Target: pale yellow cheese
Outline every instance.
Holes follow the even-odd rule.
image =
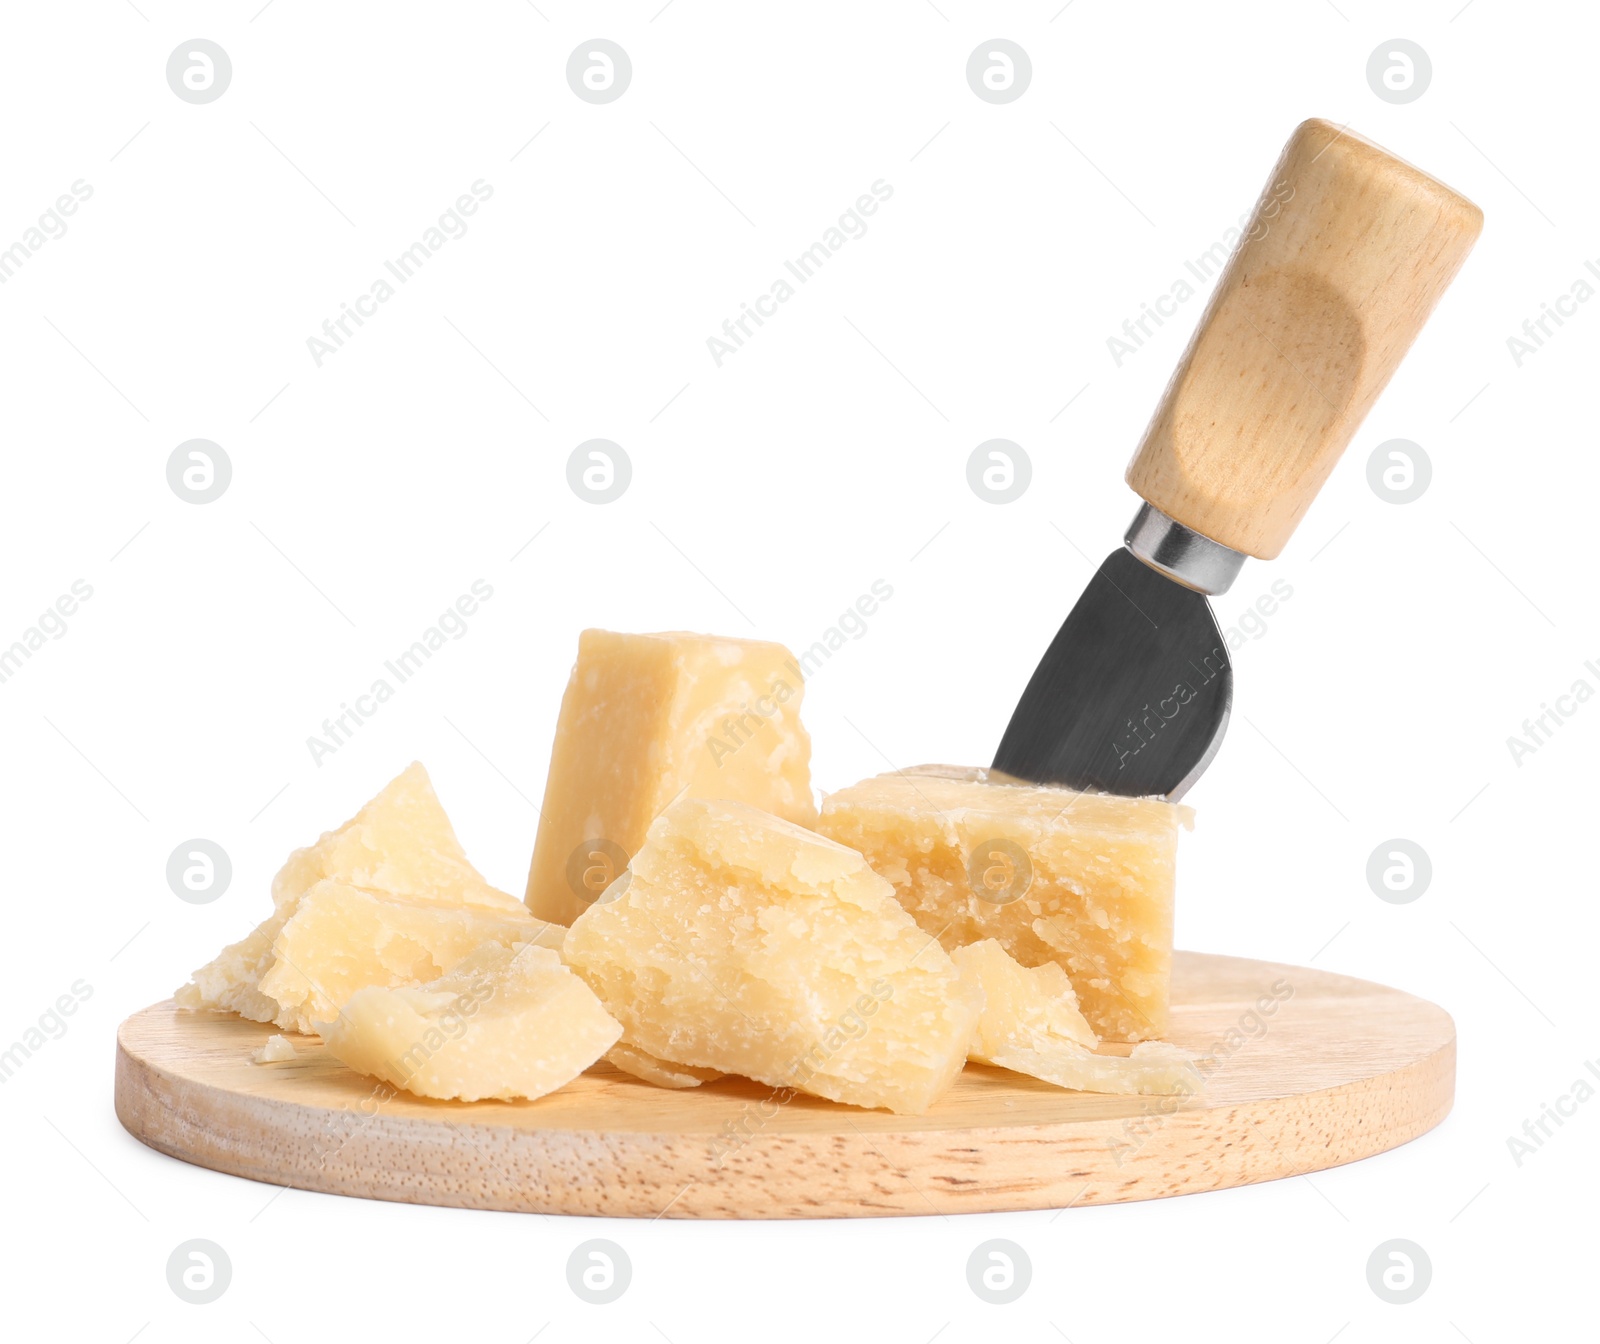
[[[1077,998],[1066,974],[1054,962],[1028,969],[1016,961],[993,938],[952,950],[951,958],[963,977],[973,980],[985,993],[985,1005],[974,1040],[996,1040],[1021,1033],[1072,1042],[1093,1050],[1100,1042],[1079,1008]]]
[[[272,944],[286,919],[275,913],[240,941],[226,946],[209,962],[192,973],[191,980],[174,992],[174,1000],[179,1007],[190,1011],[205,1009],[233,1012],[255,1021],[272,1022],[278,1011],[277,1003],[259,992],[259,981],[270,964]]]
[[[520,904],[516,898],[491,886],[468,860],[420,762],[413,762],[353,817],[335,830],[324,833],[314,845],[294,852],[273,880],[273,904],[280,909],[319,881],[329,879],[350,885],[444,904],[506,909]]]
[[[671,1089],[693,1088],[726,1076],[714,1069],[698,1068],[659,1059],[633,1046],[619,1043],[606,1054],[605,1059],[623,1072],[654,1085]]]
[[[515,897],[491,886],[468,861],[422,765],[414,762],[341,826],[322,835],[314,845],[294,851],[273,880],[274,913],[245,938],[226,947],[174,994],[180,1008],[228,1010],[257,1021],[277,1021],[281,1006],[260,992],[260,981],[271,966],[273,945],[307,889],[325,879],[445,905],[517,912],[524,907]]]
[[[737,802],[690,799],[674,803],[654,822],[631,867],[567,931],[563,954],[624,1026],[624,1043],[660,1059],[731,1073],[853,1104],[921,1114],[943,1094],[961,1068],[981,1006],[981,992],[961,980],[947,954],[898,906],[890,887],[858,854],[777,817]]]
[[[805,826],[816,821],[809,771],[810,741],[798,718],[804,682],[792,654],[780,644],[675,633],[634,635],[590,629],[580,635],[578,657],[562,701],[526,895],[527,905],[538,917],[569,925],[625,866],[643,842],[651,820],[680,796],[743,801]]]
[[[1127,1057],[1095,1054],[1096,1037],[1079,1010],[1071,985],[1057,964],[1024,969],[992,938],[954,951],[950,956],[965,980],[982,988],[985,1005],[969,1045],[969,1058],[1076,1090],[1121,1094],[1194,1094],[1203,1084],[1191,1056],[1166,1042],[1148,1042],[1135,1046]]]
[[[331,1020],[357,990],[370,986],[391,987],[424,983],[450,971],[470,953],[489,941],[507,947],[538,941],[545,927],[523,908],[499,910],[447,905],[371,892],[325,880],[305,893],[273,942],[271,965],[260,981],[259,992],[276,1005],[275,1024],[308,1034],[314,1021]]]
[[[862,852],[875,870],[890,881],[901,904],[948,949],[994,937],[1022,965],[1060,964],[1071,980],[1084,1016],[1100,1036],[1117,1041],[1155,1040],[1164,1034],[1168,1019],[1177,833],[1192,820],[1190,809],[1155,799],[1131,799],[987,778],[987,772],[943,767],[922,768],[873,778],[825,798],[817,828],[822,834]]]
[[[1128,1056],[1094,1053],[1068,1042],[1033,1043],[999,1050],[975,1059],[1069,1089],[1106,1094],[1191,1096],[1203,1091],[1203,1081],[1190,1054],[1167,1042],[1147,1041],[1132,1046]]]
[[[420,986],[363,988],[353,993],[336,1020],[317,1023],[330,1052],[347,1066],[423,1097],[461,1100],[539,1098],[569,1082],[601,1057],[617,1040],[622,1030],[585,983],[564,965],[556,951],[531,944],[517,948],[491,943],[475,951],[449,972]]]
[[[288,1037],[275,1033],[266,1040],[253,1057],[255,1063],[264,1064],[288,1061],[297,1057],[296,1049]]]
[[[635,1047],[620,1043],[607,1052],[604,1058],[618,1069],[639,1079],[665,1088],[680,1089],[698,1086],[725,1076],[716,1070],[699,1068],[659,1059]],[[566,929],[557,924],[546,924],[539,940],[540,944],[558,951],[563,949]]]

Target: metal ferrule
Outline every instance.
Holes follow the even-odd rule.
[[[1215,542],[1175,521],[1148,503],[1144,502],[1125,536],[1125,544],[1134,555],[1148,566],[1183,586],[1210,596],[1220,595],[1230,588],[1247,558],[1244,554]]]

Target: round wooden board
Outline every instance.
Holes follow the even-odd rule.
[[[115,1095],[118,1117],[131,1134],[163,1153],[222,1172],[304,1189],[398,1201],[514,1211],[637,1217],[766,1218],[903,1215],[1050,1208],[1155,1198],[1275,1179],[1343,1164],[1406,1143],[1441,1122],[1453,1103],[1455,1026],[1444,1010],[1400,991],[1315,970],[1205,954],[1178,953],[1174,964],[1172,1041],[1213,1060],[1205,1093],[1193,1099],[1125,1098],[1067,1092],[1006,1071],[970,1066],[929,1115],[910,1118],[799,1096],[780,1106],[769,1088],[735,1078],[675,1092],[637,1081],[603,1063],[557,1093],[534,1102],[457,1104],[417,1099],[342,1067],[314,1037],[296,1038],[297,1059],[265,1066],[251,1059],[273,1028],[226,1015],[179,1012],[169,1000],[130,1017],[119,1029]]]

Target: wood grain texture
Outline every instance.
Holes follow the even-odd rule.
[[[169,1000],[130,1017],[118,1031],[116,1113],[130,1133],[160,1152],[222,1172],[305,1189],[390,1200],[499,1210],[636,1217],[771,1218],[945,1214],[1120,1202],[1224,1188],[1324,1169],[1395,1147],[1439,1124],[1453,1103],[1455,1028],[1444,1010],[1399,991],[1320,971],[1203,954],[1176,954],[1172,1040],[1215,1060],[1205,1095],[1187,1101],[1068,1093],[1005,1071],[971,1066],[928,1116],[896,1116],[799,1096],[780,1106],[769,1088],[733,1078],[682,1092],[654,1088],[603,1064],[557,1093],[535,1102],[454,1104],[417,1099],[344,1069],[312,1038],[298,1038],[299,1056],[286,1064],[254,1065],[250,1058],[273,1028],[223,1014],[179,1012]],[[1263,995],[1276,1003],[1270,1016],[1256,1008]]]
[[[1128,484],[1154,507],[1212,540],[1262,559],[1278,555],[1474,244],[1483,223],[1479,208],[1435,179],[1358,136],[1322,120],[1310,120],[1298,127],[1284,151],[1127,471]]]

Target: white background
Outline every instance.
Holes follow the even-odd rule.
[[[1505,739],[1600,660],[1588,540],[1596,472],[1590,388],[1600,304],[1587,305],[1518,368],[1505,341],[1578,278],[1600,246],[1591,146],[1596,20],[1578,6],[1301,0],[1222,5],[894,0],[870,6],[488,0],[467,7],[102,1],[7,8],[0,74],[6,141],[0,249],[81,178],[94,195],[0,290],[6,433],[0,645],[82,579],[94,595],[0,691],[7,888],[0,1038],[16,1040],[78,979],[93,990],[68,1027],[3,1084],[7,1328],[32,1338],[314,1341],[447,1331],[479,1341],[793,1338],[1107,1340],[1509,1340],[1591,1328],[1598,1098],[1518,1167],[1505,1142],[1600,1054],[1593,990],[1595,701],[1517,766]],[[879,578],[895,595],[807,689],[819,789],[918,761],[986,762],[1037,656],[1136,506],[1121,473],[1206,295],[1117,368],[1105,342],[1250,207],[1292,126],[1312,114],[1350,125],[1479,201],[1488,219],[1479,247],[1280,561],[1250,564],[1217,611],[1225,627],[1278,577],[1294,594],[1237,654],[1236,717],[1181,853],[1180,945],[1334,969],[1401,987],[1446,1006],[1461,1033],[1458,1105],[1439,1130],[1396,1152],[1309,1178],[1166,1202],[1006,1216],[777,1224],[608,1223],[403,1206],[286,1192],[212,1173],[156,1155],[119,1128],[111,1104],[114,1029],[260,917],[275,867],[416,757],[425,761],[472,857],[497,885],[521,891],[560,693],[581,627],[696,629],[809,644]],[[320,766],[305,741],[478,578],[495,590],[469,628]],[[720,369],[705,342],[880,177],[894,193],[857,238]],[[305,342],[479,178],[494,192],[458,237],[319,369]],[[613,1306],[580,1303],[564,1279],[571,1248],[600,1234],[627,1248],[635,1279]],[[1035,1281],[1014,1306],[986,1306],[965,1282],[971,1248],[1000,1235],[1028,1249]],[[214,1306],[185,1305],[166,1286],[167,1254],[192,1236],[224,1245],[235,1277]],[[608,106],[580,102],[563,77],[568,53],[598,34],[630,52],[633,84]],[[998,35],[1032,54],[1032,87],[1009,106],[980,102],[964,81],[968,53]],[[232,887],[210,906],[177,901],[163,875],[174,846],[198,835],[232,856]],[[1393,1236],[1425,1246],[1435,1278],[1415,1305],[1386,1305],[1366,1285],[1367,1256]],[[998,508],[967,488],[967,454],[993,436],[1023,444],[1035,468],[1027,494]],[[624,445],[635,477],[620,501],[594,507],[567,488],[566,457],[592,436]],[[163,77],[169,52],[202,35],[232,55],[232,86],[211,105],[180,102]],[[1414,904],[1381,903],[1365,882],[1368,854],[1392,836],[1422,844],[1435,876]],[[1422,44],[1434,66],[1424,97],[1392,106],[1367,86],[1368,53],[1398,35]],[[200,436],[226,448],[234,479],[214,504],[180,501],[164,476],[174,446]],[[1367,485],[1366,458],[1391,437],[1422,444],[1434,476],[1421,500],[1396,507]]]

